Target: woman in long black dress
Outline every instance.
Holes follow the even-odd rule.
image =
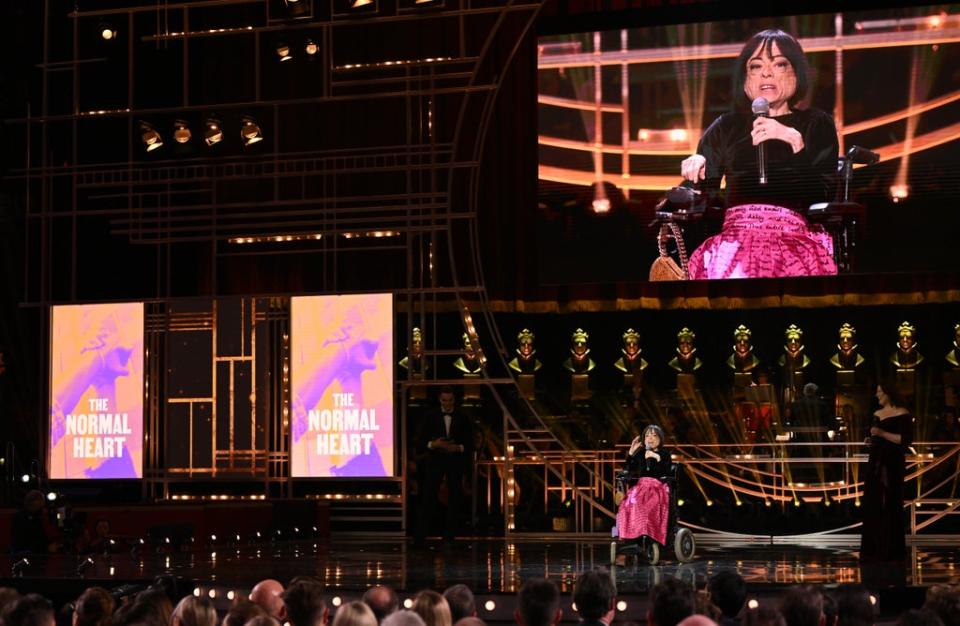
[[[912,443],[912,417],[895,385],[891,383],[882,383],[877,386],[876,395],[880,408],[875,412],[867,441],[870,447],[869,458],[864,479],[863,519],[860,561],[891,562],[904,561],[906,554],[903,505],[904,501],[905,455],[906,448]]]

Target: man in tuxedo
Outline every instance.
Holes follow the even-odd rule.
[[[440,411],[433,411],[427,414],[422,425],[418,442],[418,452],[422,459],[420,463],[421,495],[421,508],[416,533],[416,543],[422,545],[426,534],[440,504],[438,499],[441,485],[446,478],[447,502],[443,534],[446,541],[454,538],[460,525],[459,512],[462,506],[463,490],[462,483],[473,458],[473,435],[471,423],[467,416],[456,408],[456,397],[453,388],[445,385],[439,393]]]

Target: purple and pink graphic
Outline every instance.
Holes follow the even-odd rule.
[[[55,306],[51,311],[49,476],[53,479],[73,479],[142,478],[143,418],[144,307],[142,303]]]
[[[363,294],[355,295],[295,297],[291,301],[291,473],[293,477],[373,477],[394,476],[393,356],[393,311],[391,294]]]

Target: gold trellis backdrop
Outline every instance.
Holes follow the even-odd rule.
[[[151,497],[169,497],[172,484],[206,478],[263,483],[263,495],[282,495],[270,486],[283,490],[287,459],[285,387],[288,383],[288,299],[281,298],[236,297],[232,298],[182,300],[148,304],[146,328],[147,338],[146,416],[147,428],[145,483]]]

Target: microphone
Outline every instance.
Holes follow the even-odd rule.
[[[653,458],[645,458],[645,468],[648,475],[652,470],[652,466]],[[645,444],[645,451],[650,451],[654,449],[648,444]]]
[[[767,184],[765,143],[761,143],[757,145],[758,153],[759,184],[763,185]],[[769,103],[766,98],[761,96],[754,99],[751,106],[752,112],[755,117],[769,117]]]

